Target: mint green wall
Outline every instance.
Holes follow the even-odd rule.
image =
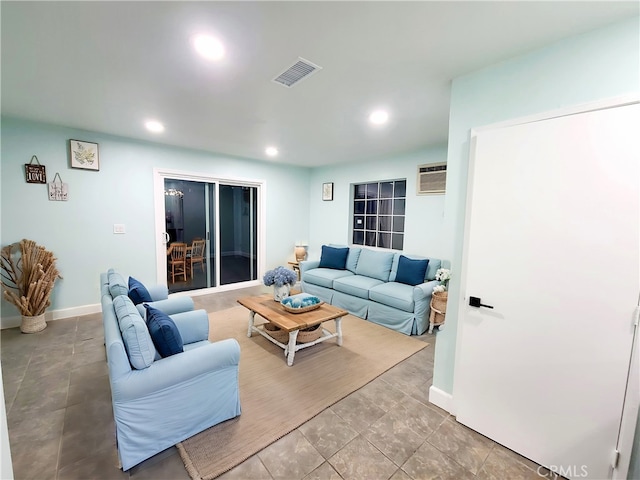
[[[444,232],[445,244],[449,246],[446,254],[452,261],[451,298],[457,298],[460,288],[458,272],[460,268],[464,230],[467,173],[470,129],[502,121],[615,96],[637,92],[640,84],[639,67],[640,52],[638,17],[582,35],[569,38],[528,54],[455,79],[452,85],[449,132],[447,189]],[[434,386],[447,393],[453,393],[455,345],[459,305],[452,301],[448,306],[446,328],[439,333],[435,351]]]
[[[350,244],[349,228],[350,224],[350,184],[362,182],[407,178],[407,192],[404,251],[408,253],[443,258],[447,250],[443,242],[442,231],[445,195],[416,195],[417,166],[422,164],[446,162],[446,146],[442,145],[406,155],[375,161],[319,168],[314,169],[311,174],[310,187],[310,224],[308,238],[303,238],[309,242],[309,259],[319,259],[322,245],[327,243],[342,244]],[[322,183],[334,182],[334,201],[322,201]]]
[[[2,117],[1,174],[1,225],[0,240],[2,246],[28,237],[55,252],[63,279],[54,288],[51,311],[99,303],[99,273],[112,266],[143,281],[153,282],[157,278],[153,191],[153,169],[157,167],[228,177],[236,177],[266,181],[267,218],[266,267],[272,267],[292,259],[295,240],[308,232],[309,190],[309,169],[228,157],[90,132]],[[69,200],[65,202],[48,201],[46,185],[25,183],[24,166],[34,153],[46,168],[47,180],[51,181],[57,171],[69,186]],[[99,143],[100,171],[72,169],[68,166],[67,144],[69,138]],[[18,315],[12,305],[2,302],[2,317]],[[112,233],[114,223],[126,224],[126,235],[116,235]]]

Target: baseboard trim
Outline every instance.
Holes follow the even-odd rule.
[[[429,389],[429,402],[439,407],[453,415],[455,415],[453,404],[453,396],[450,394],[432,385]]]
[[[47,322],[52,321],[90,314],[101,312],[101,304],[91,304],[69,308],[50,311],[45,313],[45,319]],[[19,327],[21,323],[21,316],[12,316],[10,317],[0,317],[0,329],[3,329]]]

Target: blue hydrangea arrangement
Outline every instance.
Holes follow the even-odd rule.
[[[322,302],[318,297],[311,295],[303,293],[303,294],[294,295],[286,298],[281,301],[282,304],[290,308],[304,308],[316,305]]]
[[[283,285],[288,284],[292,286],[296,283],[297,279],[297,275],[294,271],[281,266],[279,266],[274,269],[266,272],[263,278],[263,282],[265,286],[270,286],[274,285],[278,287],[282,287]]]

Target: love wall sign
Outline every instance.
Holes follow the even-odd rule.
[[[27,183],[46,184],[46,171],[45,166],[40,164],[38,159],[36,155],[33,155],[29,163],[25,164],[25,169],[26,179]],[[34,159],[36,163],[34,165]]]

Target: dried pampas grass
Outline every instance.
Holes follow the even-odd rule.
[[[56,279],[62,278],[55,265],[56,259],[52,253],[32,240],[23,239],[19,242],[1,248],[1,255],[0,274],[4,298],[17,307],[22,316],[35,316],[43,314],[50,305],[50,298]]]

